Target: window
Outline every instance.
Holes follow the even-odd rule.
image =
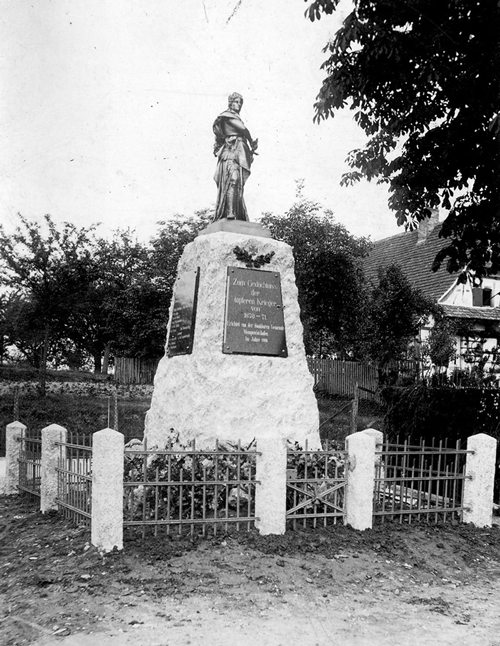
[[[473,288],[472,293],[473,307],[492,307],[492,288]]]

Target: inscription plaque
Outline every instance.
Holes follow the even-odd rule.
[[[177,277],[174,289],[174,300],[172,314],[172,318],[169,335],[167,343],[167,354],[169,357],[192,353],[194,335],[199,279],[199,266],[196,270],[183,273]]]
[[[288,356],[286,340],[280,278],[280,274],[276,272],[247,269],[236,267],[228,267],[227,280],[225,320],[223,347],[223,353],[267,355],[284,357]]]

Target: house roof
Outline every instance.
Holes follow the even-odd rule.
[[[500,321],[500,308],[486,307],[471,307],[455,305],[441,305],[447,318],[453,318],[467,319]]]
[[[387,266],[394,263],[399,265],[414,287],[418,288],[426,295],[438,301],[456,282],[456,275],[449,274],[443,266],[436,272],[432,272],[432,265],[436,254],[449,242],[438,235],[443,224],[437,224],[424,241],[417,244],[419,230],[398,234],[375,242],[372,250],[364,262],[366,278],[375,284],[378,280],[378,268]]]

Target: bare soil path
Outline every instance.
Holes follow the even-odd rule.
[[[500,646],[500,528],[474,529],[464,525],[442,526],[385,524],[365,533],[342,527],[290,532],[281,537],[261,537],[254,532],[218,536],[213,539],[169,537],[127,540],[123,552],[103,556],[90,546],[88,529],[71,526],[56,515],[41,515],[34,506],[16,497],[1,497],[0,506],[0,644],[4,646],[34,645],[39,646],[182,646],[190,644],[208,646],[310,646],[336,644],[351,646],[436,646]]]

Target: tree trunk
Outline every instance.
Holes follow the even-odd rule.
[[[110,354],[111,342],[107,342],[104,351],[102,367],[102,371],[101,372],[106,375],[108,374],[109,362]]]
[[[50,333],[50,328],[48,324],[45,326],[42,353],[40,364],[39,375],[39,388],[40,394],[43,398],[46,394],[47,366],[48,353]]]
[[[93,355],[94,367],[94,374],[101,374],[101,353],[96,351]]]
[[[351,434],[357,432],[358,409],[359,407],[359,392],[358,383],[356,382],[354,386],[353,400],[352,404],[351,415]]]

